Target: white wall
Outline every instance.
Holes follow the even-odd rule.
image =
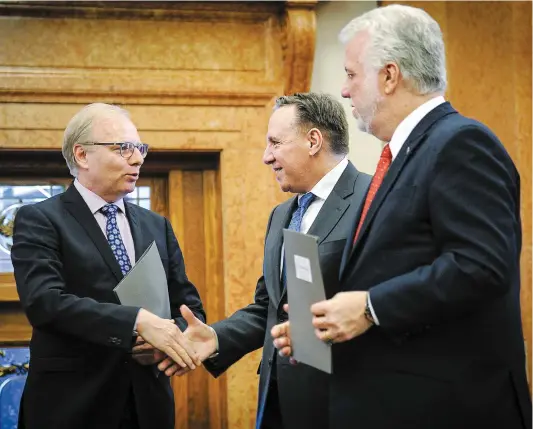
[[[344,62],[344,47],[338,40],[338,35],[340,31],[350,20],[367,11],[377,7],[377,2],[363,1],[320,1],[316,8],[317,20],[316,45],[315,58],[311,87],[311,91],[329,93],[339,99],[345,107],[350,129],[350,153],[349,158],[359,170],[372,174],[374,173],[381,151],[381,142],[372,136],[358,130],[352,114],[349,100],[345,100],[340,96],[341,86],[345,79]]]

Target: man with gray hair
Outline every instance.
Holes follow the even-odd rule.
[[[85,107],[72,118],[64,133],[63,153],[75,181],[66,192],[36,204],[21,207],[15,219],[12,259],[20,301],[33,328],[30,350],[30,367],[22,399],[19,420],[19,429],[174,429],[174,401],[169,379],[158,372],[156,364],[168,356],[180,366],[193,369],[201,363],[190,343],[180,331],[186,329],[188,313],[182,317],[178,308],[185,304],[202,320],[206,318],[197,290],[187,279],[181,251],[168,219],[123,200],[134,189],[149,146],[143,143],[127,112],[117,106],[95,103]],[[167,277],[172,320],[165,320],[142,308],[121,305],[112,291],[154,240],[156,242]],[[131,352],[136,339],[150,344],[151,354],[141,356]]]
[[[345,46],[346,79],[341,95],[350,100],[359,128],[386,142],[361,213],[352,219],[352,227],[340,274],[340,294],[311,306],[317,336],[332,345],[334,371],[330,383],[330,429],[353,427],[360,429],[531,428],[531,404],[525,372],[525,356],[520,314],[520,261],[521,239],[519,174],[503,145],[485,125],[460,115],[443,97],[446,86],[445,49],[439,25],[422,9],[396,5],[374,9],[351,21],[339,35]],[[291,354],[289,322],[273,328],[274,343],[284,355]]]
[[[370,176],[359,172],[346,158],[348,151],[348,125],[342,105],[332,97],[324,94],[308,93],[279,97],[269,122],[263,162],[272,169],[281,189],[296,195],[274,208],[269,219],[266,233],[263,271],[256,285],[254,302],[236,312],[227,319],[214,323],[211,328],[197,320],[184,332],[197,346],[202,360],[218,351],[218,355],[205,361],[205,367],[216,377],[248,353],[263,347],[262,360],[259,369],[259,399],[256,429],[328,429],[328,374],[305,365],[292,365],[288,358],[278,357],[271,339],[270,330],[275,324],[287,319],[283,306],[287,301],[283,254],[283,229],[287,228],[319,236],[319,256],[328,298],[339,291],[338,279],[341,257],[353,219],[360,208],[370,181]],[[176,371],[175,367],[166,370],[168,375]],[[170,362],[162,362],[160,369]]]

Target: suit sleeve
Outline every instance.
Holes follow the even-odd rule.
[[[15,219],[13,245],[11,253],[18,294],[30,324],[35,328],[71,335],[99,345],[131,349],[133,329],[139,308],[109,303],[101,303],[91,298],[77,296],[69,293],[63,276],[62,251],[59,244],[58,233],[48,218],[36,205],[26,205],[19,210]]]
[[[254,302],[243,308],[237,311],[227,319],[217,322],[212,325],[217,335],[219,344],[218,356],[209,360],[204,363],[209,372],[216,377],[225,372],[228,368],[247,354],[262,347],[264,343],[267,323],[269,303],[269,297],[264,276],[264,263],[263,266],[263,274],[258,280],[255,291]],[[274,210],[269,217],[267,232],[267,237],[269,232]]]
[[[187,305],[197,318],[206,323],[206,315],[198,292],[194,285],[188,279],[186,273],[183,255],[179,245],[169,221],[165,219],[166,236],[169,261],[169,274],[168,279],[169,297],[171,308],[171,315],[175,320],[179,328],[183,331],[187,328],[187,323],[181,315],[179,308],[183,304]]]
[[[477,309],[481,303],[493,300],[507,293],[516,278],[521,242],[519,188],[519,176],[510,158],[495,136],[482,127],[472,125],[459,130],[453,138],[446,143],[437,157],[433,176],[429,184],[428,202],[432,232],[440,254],[430,265],[419,267],[413,271],[391,279],[370,289],[370,298],[382,329],[393,331],[405,331],[444,322]]]

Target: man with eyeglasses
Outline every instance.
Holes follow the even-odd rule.
[[[174,429],[174,400],[169,378],[157,370],[156,364],[167,356],[183,368],[193,369],[202,364],[182,332],[189,322],[178,310],[185,303],[199,319],[205,321],[205,314],[197,290],[187,279],[181,250],[168,220],[154,213],[124,201],[125,196],[134,190],[149,146],[140,142],[139,135],[127,112],[117,106],[95,103],[85,107],[72,118],[64,133],[63,154],[75,181],[66,192],[37,204],[22,207],[16,215],[12,259],[20,301],[34,330],[30,346],[31,362],[21,404],[18,428],[35,429],[49,428],[60,429]],[[112,290],[155,239],[167,276],[172,320],[165,320],[141,308],[120,305]],[[145,342],[153,346],[151,355],[137,355],[131,351],[136,343]]]

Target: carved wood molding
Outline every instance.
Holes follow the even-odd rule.
[[[190,104],[263,106],[282,91],[283,73],[280,27],[285,3],[276,2],[16,2],[0,1],[0,17],[4,17],[4,23],[0,30],[0,38],[7,42],[0,49],[0,102],[87,102],[95,99],[132,104]],[[42,49],[37,40],[47,40],[47,49]]]
[[[282,44],[284,64],[284,94],[286,95],[298,92],[308,92],[310,88],[314,60],[315,48],[316,24],[316,16],[315,11],[316,1],[304,1],[292,0],[286,2],[286,7],[283,25],[283,31],[284,35]]]

